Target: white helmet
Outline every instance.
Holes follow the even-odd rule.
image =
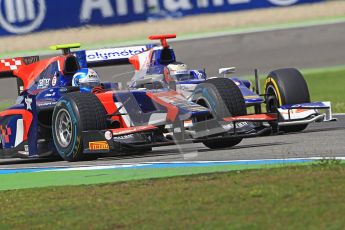
[[[190,79],[191,78],[190,71],[187,65],[183,63],[176,62],[168,65],[167,67],[171,76],[172,77],[177,81],[181,81]]]
[[[101,85],[100,79],[96,71],[92,69],[87,68],[83,68],[78,71],[78,72],[74,74],[72,82],[72,86],[75,86],[80,87],[80,91],[85,92],[91,92],[94,87],[99,86]]]

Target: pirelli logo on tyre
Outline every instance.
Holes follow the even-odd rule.
[[[105,141],[97,141],[93,142],[89,142],[89,149],[92,150],[109,150],[109,146],[107,142]]]

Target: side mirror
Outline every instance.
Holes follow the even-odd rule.
[[[223,74],[225,76],[226,74],[230,74],[236,72],[236,67],[225,67],[227,68],[223,68],[219,69],[219,74]]]

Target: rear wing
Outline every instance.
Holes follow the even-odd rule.
[[[150,44],[149,45],[135,46],[125,47],[111,48],[90,50],[78,51],[74,53],[79,60],[81,67],[97,67],[113,65],[131,64],[130,61],[130,57],[144,52],[156,46],[157,45]],[[162,34],[160,35],[153,35],[148,38],[151,40],[160,40],[161,46],[165,49],[170,48],[166,40],[176,38],[176,34]],[[173,54],[173,60],[175,57]],[[138,60],[139,62],[142,60]]]
[[[74,52],[78,59],[82,67],[99,67],[104,66],[117,65],[130,64],[129,59],[132,56],[146,51],[152,47],[152,45],[147,45],[143,46],[136,46],[126,47],[110,48],[102,49],[86,50]]]
[[[22,67],[39,61],[39,56],[29,56],[27,57],[21,57],[4,59],[0,59],[0,79],[11,78],[16,78],[17,80],[17,87],[18,95],[20,94],[23,89],[23,81],[14,74],[14,71],[17,70]]]

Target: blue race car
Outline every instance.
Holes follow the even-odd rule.
[[[250,81],[241,79],[237,77],[228,78],[227,75],[235,71],[235,67],[225,68],[221,68],[218,73],[222,76],[208,78],[204,70],[189,70],[186,64],[177,61],[174,51],[167,43],[167,39],[176,38],[174,34],[158,35],[150,36],[149,39],[154,40],[161,40],[161,45],[150,45],[133,48],[134,47],[127,47],[128,50],[136,49],[137,53],[124,57],[110,49],[92,50],[86,52],[88,61],[96,63],[125,64],[132,64],[136,72],[129,84],[130,89],[155,89],[166,87],[162,82],[172,82],[176,91],[190,101],[211,109],[214,116],[226,117],[232,115],[246,115],[248,107],[255,107],[255,114],[261,114],[262,103],[266,108],[266,112],[277,114],[278,120],[279,130],[286,132],[298,132],[304,130],[311,122],[333,121],[330,102],[311,102],[308,87],[301,73],[296,69],[292,68],[280,69],[271,71],[266,79],[264,88],[265,90],[264,95],[260,93],[259,77],[256,70],[255,79],[256,84],[254,90],[251,89],[252,86]],[[239,101],[232,102],[239,92],[243,95]],[[233,82],[239,90],[233,90]],[[248,127],[253,125],[247,122]],[[94,56],[98,56],[96,61]]]

